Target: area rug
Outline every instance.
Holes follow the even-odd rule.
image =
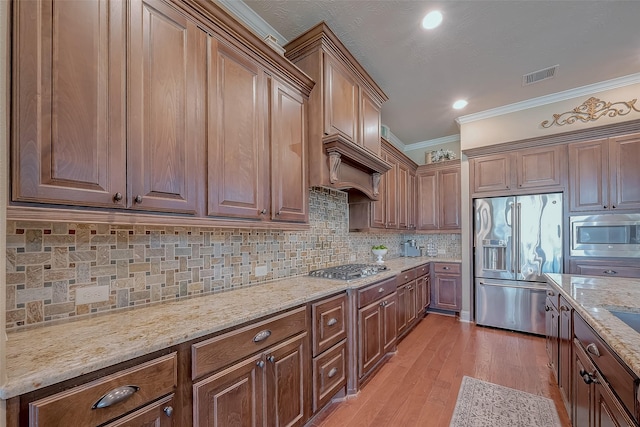
[[[559,419],[554,403],[551,399],[465,376],[462,381],[450,427],[561,427]]]

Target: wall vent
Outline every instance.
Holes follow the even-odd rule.
[[[530,85],[541,81],[549,79],[554,77],[559,66],[560,65],[556,65],[551,67],[540,70],[524,75],[523,74],[522,85],[525,86]]]

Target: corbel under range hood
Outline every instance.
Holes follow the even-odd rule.
[[[372,200],[377,200],[379,195],[379,186],[381,175],[390,170],[391,166],[378,157],[364,149],[357,146],[339,134],[335,134],[323,138],[323,146],[327,157],[329,174],[329,186],[341,190],[356,189],[363,193]]]

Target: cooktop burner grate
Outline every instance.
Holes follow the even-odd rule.
[[[351,280],[374,275],[379,273],[379,272],[388,270],[387,266],[374,264],[347,264],[331,267],[310,271],[309,276],[331,279],[346,280]]]

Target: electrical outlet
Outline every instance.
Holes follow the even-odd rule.
[[[268,272],[267,266],[265,265],[261,266],[256,266],[255,271],[255,276],[258,277],[266,276]]]
[[[85,287],[76,289],[76,293],[75,304],[78,305],[94,303],[101,302],[109,300],[109,286],[94,286],[92,287]]]
[[[447,252],[443,249],[438,249],[438,255],[445,255],[446,253]]]
[[[354,253],[350,254],[350,260],[351,262],[356,261],[356,254],[352,254]]]

